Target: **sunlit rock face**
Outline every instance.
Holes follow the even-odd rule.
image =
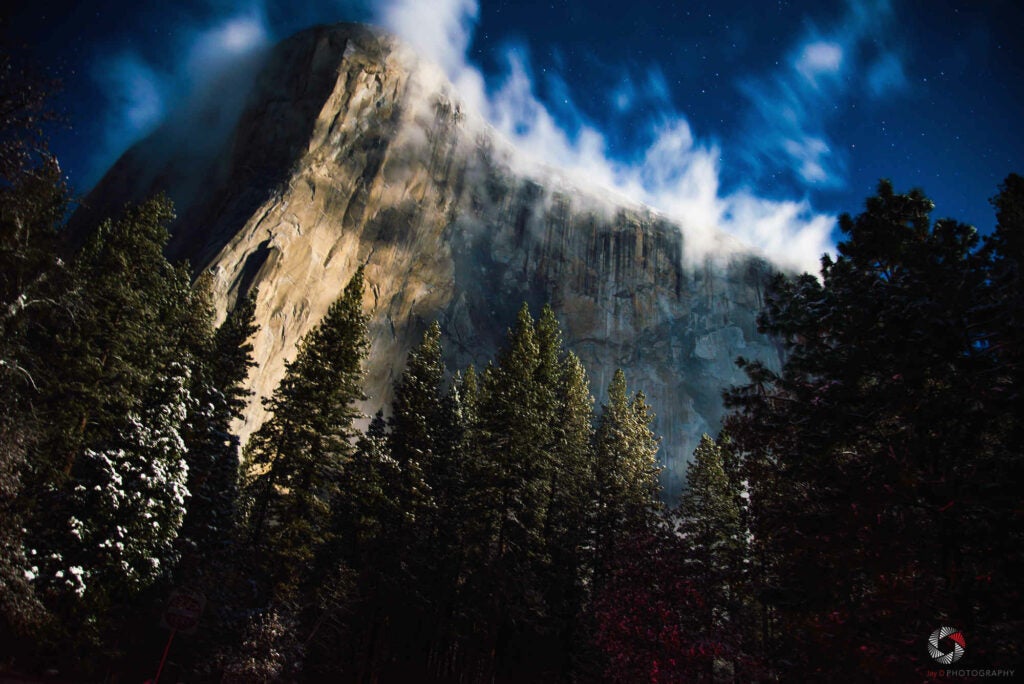
[[[364,26],[342,25],[307,30],[269,52],[232,135],[205,158],[180,142],[181,131],[166,126],[124,156],[87,200],[88,211],[100,213],[163,188],[179,203],[170,251],[215,274],[215,299],[221,316],[252,288],[259,288],[252,399],[241,429],[244,438],[267,417],[260,400],[274,390],[302,335],[319,321],[359,264],[366,264],[365,308],[371,313],[372,350],[367,366],[367,413],[387,404],[408,352],[431,320],[441,321],[448,367],[484,366],[502,342],[520,304],[528,300],[536,314],[544,302],[552,303],[566,332],[566,344],[584,360],[599,402],[616,366],[624,368],[630,387],[644,390],[658,415],[655,428],[663,436],[664,482],[673,498],[683,480],[687,460],[702,432],[716,433],[722,416],[721,389],[744,379],[733,362],[740,355],[778,366],[777,348],[755,330],[769,264],[709,227],[676,225],[647,209],[594,188],[584,188],[526,160],[464,105],[435,67],[422,63],[397,40]],[[698,253],[691,245],[718,243],[714,256]]]

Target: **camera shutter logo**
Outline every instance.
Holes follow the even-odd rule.
[[[962,658],[965,652],[965,640],[963,634],[955,628],[947,626],[942,626],[931,634],[928,639],[928,653],[937,662],[943,665],[949,665],[958,661]],[[945,651],[940,644],[947,639],[952,646],[951,650]]]

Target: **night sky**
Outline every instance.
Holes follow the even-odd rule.
[[[891,178],[899,191],[920,186],[936,202],[936,216],[953,216],[987,232],[995,222],[988,201],[1008,172],[1024,172],[1024,148],[1020,128],[1024,106],[1024,2],[991,0],[910,2],[598,2],[513,2],[462,0],[306,3],[299,11],[286,2],[230,2],[219,0],[161,3],[101,1],[83,3],[27,2],[2,24],[7,43],[23,44],[65,83],[60,102],[71,128],[55,132],[53,146],[76,190],[84,193],[129,144],[154,128],[208,78],[208,71],[312,24],[356,19],[382,24],[411,41],[420,52],[440,63],[459,88],[498,128],[550,164],[575,169],[684,220],[715,222],[774,253],[802,249],[812,259],[838,237],[831,230],[837,213],[859,211],[881,176]]]

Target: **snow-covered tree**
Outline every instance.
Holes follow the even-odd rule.
[[[608,388],[608,403],[603,405],[595,436],[596,505],[595,510],[596,545],[599,554],[611,550],[623,532],[645,527],[654,511],[660,508],[658,476],[660,469],[657,460],[658,441],[649,428],[654,418],[643,394],[638,391],[630,401],[627,390],[625,376],[621,369],[616,371]]]
[[[38,558],[37,582],[52,592],[69,592],[83,598],[91,589],[108,597],[116,591],[131,597],[171,567],[176,557],[174,542],[183,520],[188,492],[186,485],[188,470],[181,431],[188,402],[187,369],[173,366],[150,402],[139,412],[127,415],[115,437],[101,447],[85,449],[79,459],[78,475],[69,495],[68,513],[62,536],[64,543],[48,551],[33,550],[33,558]]]

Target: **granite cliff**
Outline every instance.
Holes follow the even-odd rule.
[[[535,310],[550,300],[563,324],[567,343],[584,360],[599,399],[616,366],[624,368],[631,387],[644,389],[658,415],[656,430],[664,437],[665,484],[677,491],[689,456],[702,432],[716,432],[722,413],[721,389],[743,379],[733,362],[739,354],[778,365],[777,348],[755,330],[770,264],[721,234],[714,254],[698,253],[690,236],[701,230],[706,245],[709,226],[678,226],[649,209],[593,188],[580,187],[555,172],[523,161],[511,146],[464,106],[440,72],[393,38],[365,26],[343,24],[306,30],[268,52],[232,132],[205,152],[188,145],[188,132],[164,126],[124,155],[86,200],[73,226],[158,190],[166,190],[179,206],[170,253],[214,274],[216,303],[221,316],[252,288],[259,288],[252,399],[242,428],[243,438],[266,418],[259,399],[272,393],[299,338],[319,321],[359,263],[367,265],[366,307],[372,317],[366,412],[386,404],[409,350],[432,319],[441,321],[449,368],[483,364],[501,343],[520,303],[528,300]]]

